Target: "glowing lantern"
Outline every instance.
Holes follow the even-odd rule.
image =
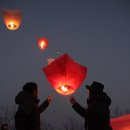
[[[48,39],[46,38],[39,38],[38,41],[38,45],[41,50],[43,50],[47,48],[48,46]]]
[[[111,125],[113,129],[114,130],[130,130],[130,114],[126,115],[125,115],[114,118],[111,119]]]
[[[84,80],[86,76],[87,70],[87,68],[77,63],[70,57],[65,53],[66,54],[61,55],[60,57],[56,59],[51,63],[47,66],[43,68],[43,73],[44,71],[45,75],[50,83],[56,91],[60,94],[65,95],[69,95],[73,93],[79,88],[81,84]]]
[[[20,11],[18,10],[10,10],[4,9],[3,12],[3,16],[4,22],[7,28],[11,30],[15,30],[18,29],[22,21],[22,16]]]

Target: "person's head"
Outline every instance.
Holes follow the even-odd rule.
[[[94,94],[98,94],[103,92],[104,86],[102,83],[94,81],[91,85],[86,85],[87,90],[89,90],[89,94],[91,95]]]
[[[23,87],[23,90],[29,93],[34,97],[37,98],[38,96],[38,87],[36,83],[32,82],[30,82],[26,83]]]
[[[5,123],[1,125],[1,130],[9,130],[8,125],[9,124]]]

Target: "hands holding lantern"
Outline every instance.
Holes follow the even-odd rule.
[[[50,104],[52,100],[52,96],[48,96],[47,99],[47,100]]]
[[[71,97],[70,95],[69,100],[72,105],[76,103],[76,99],[72,96]]]

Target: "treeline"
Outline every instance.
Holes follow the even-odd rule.
[[[83,121],[80,121],[76,119],[73,117],[68,117],[66,121],[67,122],[65,122],[62,124],[60,124],[61,128],[56,128],[56,126],[53,126],[49,121],[48,123],[45,119],[41,118],[41,130],[84,130],[84,125]],[[9,107],[8,105],[4,106],[0,106],[0,126],[3,123],[8,123],[9,125],[10,130],[15,130],[14,117],[16,110],[16,106],[14,105],[13,107]],[[130,109],[128,109],[124,110],[124,111],[119,108],[121,107],[116,107],[112,110],[111,111],[111,118],[117,117],[122,115],[129,114],[130,114]]]

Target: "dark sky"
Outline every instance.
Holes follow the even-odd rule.
[[[130,0],[21,0],[0,0],[0,9],[6,8],[7,9],[18,9],[22,12],[23,20],[19,29],[15,31],[11,31],[5,28],[2,16],[2,12],[0,12],[0,81],[1,85],[0,100],[1,105],[10,104],[10,105],[14,104],[14,99],[17,93],[21,90],[24,83],[31,81],[36,82],[39,86],[41,102],[49,95],[53,95],[53,102],[43,114],[48,121],[58,123],[59,120],[62,124],[69,116],[75,116],[80,119],[82,118],[73,111],[68,101],[68,96],[64,96],[57,94],[48,82],[42,70],[43,67],[47,65],[47,58],[55,58],[59,55],[55,52],[60,50],[60,54],[67,53],[77,62],[87,67],[88,69],[87,77],[79,89],[73,94],[80,103],[81,101],[81,105],[86,106],[87,93],[85,88],[85,84],[91,84],[95,80],[101,82],[105,85],[105,90],[112,99],[111,109],[118,107],[123,110],[130,109],[129,98],[130,100],[130,28]],[[37,45],[37,39],[40,37],[45,37],[49,39],[49,45],[47,49],[43,51],[40,50]]]

